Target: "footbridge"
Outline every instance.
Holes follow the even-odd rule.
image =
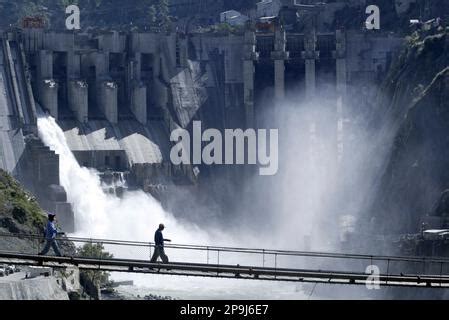
[[[0,264],[28,266],[43,266],[57,269],[71,267],[76,267],[82,270],[150,274],[157,275],[188,276],[267,281],[278,281],[348,285],[392,286],[434,288],[449,288],[449,258],[425,257],[378,256],[372,255],[261,249],[189,245],[167,245],[165,249],[171,260],[166,264],[149,262],[154,247],[154,243],[100,239],[65,238],[57,239],[64,253],[62,257],[37,255],[43,244],[42,236],[0,234]],[[23,246],[23,250],[11,250],[13,243],[15,248]],[[99,249],[103,249],[113,255],[101,253]]]

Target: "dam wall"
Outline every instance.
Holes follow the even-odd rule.
[[[334,106],[335,131],[346,117],[345,108],[348,96],[356,96],[361,104],[369,102],[373,96],[372,84],[380,82],[402,44],[402,39],[393,35],[352,30],[319,31],[308,27],[302,32],[292,32],[278,26],[268,30],[249,29],[240,33],[177,32],[103,31],[73,32],[29,28],[5,33],[1,41],[0,98],[0,135],[2,142],[0,157],[2,167],[20,177],[27,187],[41,198],[47,210],[60,210],[63,216],[70,217],[71,213],[57,175],[59,163],[58,156],[43,146],[36,137],[37,110],[41,108],[54,117],[63,130],[70,148],[80,164],[104,172],[111,171],[128,172],[135,186],[147,190],[158,184],[195,185],[203,168],[189,165],[175,166],[170,162],[170,134],[174,129],[183,128],[191,131],[193,121],[201,121],[203,129],[256,128],[266,125],[259,119],[266,109],[274,113],[293,92],[298,101],[312,101],[316,95],[325,96]],[[68,222],[70,230],[74,223]]]
[[[60,217],[65,232],[73,231],[74,220],[71,206],[67,203],[65,191],[59,184],[59,158],[55,153],[44,146],[37,136],[37,106],[34,99],[30,75],[28,71],[28,65],[20,38],[16,33],[8,32],[0,35],[0,168],[10,173],[22,183],[27,189],[35,194],[41,202],[44,209],[55,213]]]
[[[300,82],[304,87],[304,98],[315,96],[318,83],[328,82],[338,96],[344,96],[351,85],[364,82],[367,86],[385,73],[402,44],[402,39],[388,34],[369,34],[365,32],[337,30],[330,32],[311,32],[297,33],[287,32],[281,27],[271,32],[247,31],[243,34],[227,34],[190,33],[110,32],[73,33],[30,29],[23,32],[24,48],[31,65],[37,99],[57,120],[74,119],[82,123],[102,118],[115,125],[122,120],[135,120],[146,126],[149,119],[162,119],[168,128],[172,120],[185,129],[195,118],[210,117],[210,113],[220,111],[229,117],[229,125],[238,124],[238,118],[244,115],[246,126],[250,127],[254,120],[254,96],[257,90],[258,73],[263,67],[267,70],[274,88],[274,97],[278,102],[285,98],[286,91],[294,82]],[[218,105],[219,110],[211,109]]]

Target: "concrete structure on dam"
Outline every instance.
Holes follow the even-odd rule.
[[[65,190],[60,186],[59,173],[59,157],[37,138],[36,105],[33,95],[23,43],[19,39],[17,33],[8,32],[1,35],[0,40],[0,168],[10,172],[38,197],[44,209],[58,214],[60,221],[68,232],[73,231],[74,227],[74,219],[70,204],[68,204]]]
[[[121,124],[128,122],[137,122],[132,127],[153,131],[142,134],[148,140],[148,149],[140,157],[126,152],[127,158],[116,162],[115,169],[123,169],[138,163],[160,163],[164,151],[150,146],[150,142],[158,146],[167,144],[158,136],[162,122],[168,130],[178,126],[185,128],[195,119],[210,118],[211,125],[222,122],[219,128],[236,126],[232,119],[245,115],[246,127],[252,127],[254,122],[254,91],[257,91],[258,71],[267,71],[272,80],[275,100],[283,100],[288,82],[296,81],[304,84],[304,98],[315,96],[317,83],[324,81],[332,82],[335,90],[340,95],[345,95],[348,87],[361,82],[368,84],[386,71],[401,43],[401,39],[388,36],[371,36],[367,33],[337,31],[317,34],[313,29],[309,34],[288,33],[280,27],[272,33],[248,31],[243,35],[175,34],[127,33],[114,32],[95,34],[79,34],[38,30],[25,30],[22,34],[25,52],[29,59],[37,100],[63,125],[71,123],[72,130],[84,129],[88,125],[97,122],[98,126],[111,126],[112,130],[123,131]],[[82,151],[83,146],[67,131],[74,151]],[[222,110],[215,110],[228,115],[225,119],[213,118],[213,109],[221,105]],[[108,143],[95,137],[90,143],[98,143],[107,147]],[[111,151],[120,147],[110,145]],[[107,165],[97,161],[95,166]],[[126,150],[126,141],[121,150]],[[111,134],[121,136],[119,132]]]
[[[253,26],[240,33],[226,34],[207,32],[176,32],[168,33],[101,31],[77,32],[31,29],[15,30],[4,34],[1,40],[0,61],[0,135],[2,143],[0,150],[0,166],[13,174],[39,195],[48,209],[63,212],[70,230],[74,224],[63,188],[59,186],[58,156],[44,146],[36,136],[36,110],[41,107],[55,117],[64,131],[69,145],[80,164],[103,171],[126,171],[134,185],[151,192],[153,186],[160,184],[196,184],[199,172],[191,166],[175,166],[170,161],[170,132],[177,128],[191,129],[193,120],[201,120],[207,128],[251,128],[259,126],[257,115],[262,109],[260,97],[267,88],[274,88],[268,108],[278,108],[293,86],[302,101],[314,98],[323,82],[329,88],[331,100],[335,101],[336,119],[345,117],[343,106],[347,96],[356,92],[361,100],[370,98],[369,92],[360,96],[360,83],[368,88],[384,76],[402,43],[402,38],[387,34],[365,30],[323,30],[315,19],[309,19],[302,31],[289,29],[286,25],[274,22],[267,28]],[[306,7],[304,12],[313,18],[310,8]]]

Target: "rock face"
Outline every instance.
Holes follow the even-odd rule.
[[[446,32],[442,32],[428,36],[423,40],[416,39],[411,42],[391,76],[389,86],[389,96],[392,102],[389,106],[388,111],[394,125],[398,129],[387,164],[374,201],[371,213],[379,224],[375,228],[380,229],[385,233],[417,232],[421,219],[428,214],[443,191],[449,187],[449,80],[448,56],[449,50]]]
[[[41,277],[42,278],[12,281],[0,281],[0,300],[69,300],[66,290],[65,292],[58,283],[56,278],[52,277]]]
[[[431,216],[440,217],[449,217],[449,190],[445,190],[442,194],[439,200],[434,208],[431,213]]]
[[[33,241],[26,239],[11,239],[1,234],[41,234],[45,223],[45,217],[44,213],[33,196],[24,190],[15,179],[14,179],[4,171],[0,169],[0,250],[12,250],[24,252],[34,247],[37,251],[38,244]]]
[[[46,219],[45,214],[31,194],[24,190],[20,184],[8,174],[4,171],[0,169],[0,251],[12,251],[35,254],[42,249],[42,243],[38,240],[31,240],[26,238],[8,237],[12,234],[29,235],[41,235]],[[30,279],[23,279],[25,275],[16,274],[0,278],[0,300],[68,300],[68,296],[67,292],[74,292],[79,291],[79,278],[77,269],[67,269],[63,272],[49,277],[41,277]],[[75,249],[70,243],[64,243],[61,247],[64,253],[69,254]]]
[[[449,188],[443,192],[438,199],[434,204],[432,208],[424,219],[423,223],[424,223],[423,227],[430,229],[449,229]]]

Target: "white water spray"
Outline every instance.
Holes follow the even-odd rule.
[[[75,214],[76,232],[77,236],[140,241],[152,241],[153,234],[158,224],[164,222],[167,226],[166,234],[173,234],[173,240],[179,243],[207,244],[209,236],[194,225],[180,225],[172,215],[164,211],[159,202],[150,195],[140,191],[126,192],[122,199],[104,192],[98,173],[94,170],[81,167],[75,158],[68,145],[63,132],[54,119],[49,116],[39,116],[38,121],[39,135],[43,142],[60,156],[60,174],[61,184],[67,191],[68,201],[72,203]]]
[[[207,245],[238,245],[236,238],[215,229],[206,233],[194,225],[184,223],[180,225],[172,215],[164,211],[159,202],[150,195],[140,191],[125,192],[123,198],[105,192],[97,172],[80,166],[69,148],[63,131],[52,117],[45,115],[40,115],[38,119],[39,135],[43,142],[60,156],[60,173],[61,185],[66,189],[68,200],[73,206],[76,222],[76,236],[94,238],[105,238],[151,242],[158,223],[164,222],[167,226],[165,233],[177,243]],[[305,296],[295,285],[282,283],[273,283],[254,281],[249,282],[240,280],[197,278],[163,277],[154,275],[113,274],[114,280],[134,280],[136,286],[121,289],[122,294],[128,293],[131,299],[138,294],[142,296],[149,293],[189,299],[271,299],[275,298],[292,299],[301,299]],[[189,252],[175,252],[167,249],[170,258],[175,261],[204,262],[205,256],[200,253],[193,254]],[[149,259],[142,250],[105,248],[112,253],[132,258]],[[240,238],[240,243],[249,243]]]

